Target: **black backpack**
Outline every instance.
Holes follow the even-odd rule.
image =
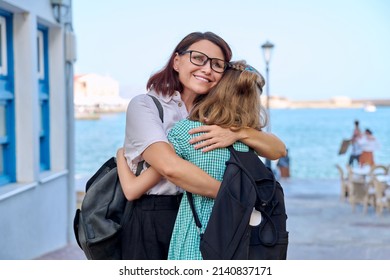
[[[287,259],[288,233],[286,226],[287,217],[285,206],[283,189],[271,170],[267,168],[253,150],[246,152],[238,152],[230,145],[229,150],[231,154],[230,158],[226,163],[226,168],[221,186],[215,201],[209,221],[205,231],[201,236],[200,249],[203,259],[208,260],[248,259],[257,260],[283,260]],[[261,223],[255,227],[248,224],[254,207],[262,216]],[[194,215],[195,222],[200,229],[201,225],[194,207],[191,193],[186,192]]]
[[[100,260],[118,260],[122,259],[121,248],[121,231],[124,223],[130,219],[134,205],[133,201],[127,201],[122,190],[117,172],[117,166],[115,157],[112,157],[103,164],[99,169],[86,183],[85,194],[81,205],[81,209],[77,209],[75,214],[73,226],[75,237],[78,244],[85,254],[87,259]],[[150,95],[158,109],[160,118],[163,123],[163,109],[160,103],[156,97]],[[136,174],[138,176],[142,171],[144,160],[138,163]]]
[[[122,190],[117,172],[116,158],[112,157],[104,163],[94,175],[87,181],[85,195],[81,205],[81,209],[77,209],[75,214],[73,227],[76,240],[78,244],[88,259],[99,260],[121,260],[121,237],[120,233],[122,228],[123,222],[129,219],[132,208],[132,202],[127,202]],[[128,209],[124,215],[126,207]]]

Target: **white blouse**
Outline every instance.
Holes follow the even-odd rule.
[[[142,94],[132,98],[128,106],[126,116],[126,127],[124,144],[125,156],[130,168],[135,174],[138,162],[143,160],[142,155],[146,148],[157,142],[164,142],[169,143],[167,137],[169,130],[173,127],[175,123],[187,117],[188,112],[179,92],[175,92],[174,96],[162,96],[151,90],[148,94],[156,96],[159,100],[163,108],[164,114],[164,122],[162,123],[160,119],[158,110],[152,98],[146,94]],[[183,191],[164,178],[158,184],[147,192],[147,194],[172,195]]]

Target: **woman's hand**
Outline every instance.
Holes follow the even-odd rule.
[[[190,144],[195,144],[194,147],[196,149],[202,149],[203,152],[207,152],[218,148],[227,147],[231,145],[235,142],[240,139],[238,132],[233,130],[229,128],[223,128],[219,126],[215,125],[205,125],[190,130],[189,133],[191,134],[202,133],[201,135],[194,137],[190,140]]]

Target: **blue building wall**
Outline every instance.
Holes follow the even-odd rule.
[[[37,0],[31,1],[17,0],[1,1],[0,3],[0,15],[9,15],[12,19],[12,27],[8,34],[12,39],[11,57],[7,62],[9,66],[7,75],[12,75],[13,97],[12,118],[0,114],[0,122],[12,122],[13,134],[11,138],[2,138],[7,140],[11,139],[14,149],[12,162],[3,161],[3,171],[0,165],[0,178],[5,169],[12,168],[11,180],[0,182],[0,259],[33,259],[51,251],[61,248],[74,241],[72,225],[76,202],[74,186],[73,139],[74,118],[73,113],[73,66],[74,58],[65,56],[73,46],[65,39],[73,36],[71,14],[71,0],[63,1],[64,7],[53,6],[50,0]],[[45,30],[47,43],[46,63],[47,77],[46,85],[48,90],[48,108],[42,109],[42,99],[40,95],[40,81],[37,36],[39,30]],[[47,124],[46,131],[48,146],[41,146],[42,132],[42,122]],[[42,168],[42,148],[48,149],[44,152],[47,168]],[[67,9],[66,18],[60,18],[63,13],[58,11],[62,8]],[[5,156],[0,152],[0,161]]]

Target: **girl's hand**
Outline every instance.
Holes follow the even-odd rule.
[[[203,133],[201,135],[194,137],[190,140],[190,144],[195,144],[194,147],[196,149],[202,149],[203,152],[207,152],[218,148],[227,147],[231,145],[235,142],[240,139],[238,135],[238,131],[234,132],[231,128],[223,128],[216,125],[204,125],[190,130],[189,134]]]
[[[116,156],[118,158],[122,158],[123,157],[124,159],[124,151],[123,146],[121,149],[120,147],[117,151]]]

